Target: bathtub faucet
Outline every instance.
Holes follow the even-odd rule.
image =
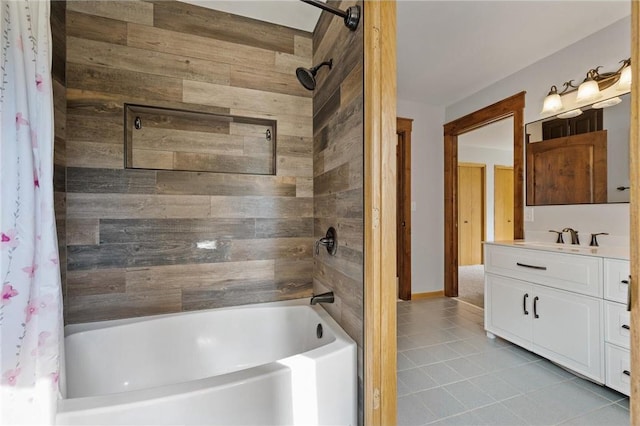
[[[311,305],[314,305],[318,303],[333,303],[334,301],[334,294],[331,290],[331,292],[327,292],[322,294],[312,296],[310,302]]]

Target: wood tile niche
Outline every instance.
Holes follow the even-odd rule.
[[[68,1],[66,13],[66,240],[68,257],[65,314],[67,323],[102,320],[310,296],[313,270],[313,142],[311,93],[301,87],[294,76],[296,66],[311,67],[312,37],[309,33],[172,1]],[[125,103],[277,120],[276,176],[269,176],[154,170],[129,170],[124,168],[123,107]],[[59,42],[53,49],[65,49]]]

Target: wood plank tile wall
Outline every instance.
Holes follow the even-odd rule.
[[[333,57],[333,69],[324,68],[318,72],[317,79],[318,84],[313,97],[313,124],[314,134],[313,153],[314,235],[316,239],[323,237],[331,225],[337,230],[339,245],[336,256],[330,256],[326,250],[320,250],[314,261],[313,287],[315,294],[332,290],[336,297],[336,303],[324,306],[336,320],[358,344],[359,408],[359,424],[363,424],[362,412],[363,404],[363,349],[364,311],[363,307],[364,285],[363,269],[364,211],[363,187],[364,183],[363,157],[364,153],[363,100],[363,76],[364,47],[362,25],[354,32],[345,28],[342,20],[324,11],[314,31],[313,58],[314,65]],[[332,4],[343,10],[356,3],[363,7],[363,2],[347,1],[337,1]]]
[[[67,195],[66,238],[68,261],[65,314],[67,324],[302,297],[311,295],[313,267],[313,100],[295,79],[295,67],[312,65],[312,34],[173,1],[68,1],[66,16],[66,187]],[[149,105],[277,120],[276,176],[269,176],[124,169],[123,103]]]

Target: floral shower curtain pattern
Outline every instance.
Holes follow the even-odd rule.
[[[49,21],[49,2],[34,0],[1,0],[0,5],[0,134],[0,254],[1,258],[0,345],[0,424],[44,424],[53,422],[57,398],[60,394],[59,376],[61,361],[62,324],[61,285],[53,204],[53,105],[51,71],[51,41]]]

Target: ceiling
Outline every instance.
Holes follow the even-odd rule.
[[[630,14],[630,1],[398,1],[398,97],[402,99],[422,102],[438,106],[448,106],[550,55]]]
[[[397,5],[398,49],[398,97],[403,100],[410,100],[437,106],[448,106],[558,51],[630,14],[630,0],[588,0],[486,1],[482,0],[468,1],[420,1],[400,0]],[[247,0],[241,1],[189,0],[186,2],[312,32],[320,13],[319,9],[296,0]]]
[[[458,148],[469,146],[472,147],[509,151],[513,151],[513,118],[510,117],[473,130],[458,136]]]

